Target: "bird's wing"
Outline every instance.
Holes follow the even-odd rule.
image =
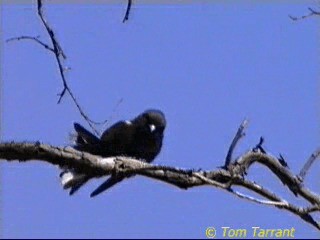
[[[74,127],[78,135],[77,136],[76,143],[79,144],[96,144],[100,142],[99,138],[84,128],[84,127],[77,123],[74,123]]]
[[[109,178],[104,182],[90,194],[90,197],[94,197],[99,194],[115,185],[123,180],[129,176],[112,176]]]
[[[123,141],[127,139],[122,137],[130,136],[130,135],[132,128],[132,123],[128,121],[120,121],[114,124],[105,131],[104,132],[101,137],[101,141],[102,141],[106,142],[115,140],[115,138],[120,139]]]

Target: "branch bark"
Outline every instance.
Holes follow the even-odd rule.
[[[23,142],[19,143],[13,142],[0,143],[0,158],[9,162],[17,160],[21,162],[25,162],[35,160],[41,161],[58,166],[61,168],[69,168],[85,174],[92,178],[97,178],[119,172],[126,174],[135,174],[162,181],[182,189],[207,185],[219,188],[228,192],[240,198],[264,205],[271,205],[278,208],[286,210],[296,215],[319,230],[320,230],[320,224],[313,219],[310,213],[320,212],[320,196],[305,188],[297,176],[293,174],[279,163],[278,159],[270,155],[259,152],[250,151],[246,153],[233,163],[230,163],[228,169],[222,169],[207,171],[197,171],[167,166],[163,166],[146,163],[133,158],[116,156],[114,157],[105,158],[76,150],[71,147],[58,147],[40,143]],[[303,198],[309,203],[309,207],[300,207],[290,203],[276,194],[264,187],[250,180],[244,179],[244,173],[255,163],[259,163],[271,170],[283,183],[294,188],[297,194]],[[241,193],[232,189],[233,186],[240,186],[257,194],[266,199],[260,199],[247,195]]]

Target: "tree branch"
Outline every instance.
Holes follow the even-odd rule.
[[[301,17],[297,17],[295,16],[289,15],[289,18],[294,21],[297,21],[307,18],[314,16],[320,16],[320,11],[317,11],[310,7],[307,9],[309,10],[309,14],[300,16]]]
[[[226,169],[227,169],[230,164],[232,160],[232,158],[233,152],[237,144],[241,138],[245,136],[245,130],[248,124],[248,120],[245,119],[242,123],[238,129],[236,134],[230,146],[226,157],[225,164],[223,168]]]
[[[39,40],[39,36],[35,37],[31,36],[21,36],[8,39],[7,42],[23,40],[30,40],[34,41],[42,46],[47,50],[54,54],[58,67],[60,76],[62,81],[63,87],[62,91],[57,95],[59,96],[58,105],[62,100],[66,93],[68,93],[81,115],[86,121],[94,132],[99,136],[99,132],[95,129],[94,124],[102,124],[91,120],[81,107],[71,89],[68,84],[66,79],[65,72],[67,68],[63,66],[63,61],[67,58],[58,40],[57,39],[53,30],[48,23],[44,15],[43,8],[43,4],[41,0],[37,0],[37,12],[40,19],[49,36],[50,42],[51,40],[52,47],[42,41]],[[105,123],[106,121],[102,122]]]
[[[21,37],[16,37],[7,39],[6,42],[16,41],[25,40],[32,40],[44,47],[46,49],[54,53],[54,49],[52,48],[48,45],[39,40],[40,36],[35,37],[27,36],[19,36]]]
[[[82,117],[86,120],[93,131],[97,134],[99,134],[97,130],[94,128],[93,124],[97,124],[97,123],[91,120],[88,116],[82,109],[82,108],[75,97],[73,93],[69,87],[65,76],[65,69],[63,66],[62,60],[66,59],[66,56],[63,51],[57,39],[56,39],[54,31],[52,30],[44,16],[43,9],[43,5],[41,0],[37,0],[37,4],[38,16],[40,17],[41,21],[47,32],[53,46],[53,52],[55,56],[58,65],[59,71],[63,84],[63,89],[59,94],[58,93],[59,97],[58,103],[60,103],[62,99],[66,92],[68,92],[73,101],[80,113]]]
[[[320,148],[318,149],[313,153],[312,153],[310,157],[305,164],[301,170],[298,176],[301,182],[302,181],[303,181],[307,173],[311,167],[311,166],[316,159],[319,158],[320,154]]]
[[[320,212],[320,197],[309,190],[297,181],[297,177],[284,167],[272,156],[251,151],[241,156],[237,162],[231,163],[228,170],[222,169],[207,171],[200,171],[182,169],[168,166],[163,166],[151,164],[128,157],[117,157],[119,156],[105,158],[76,150],[71,147],[59,147],[42,144],[38,142],[33,143],[27,142],[18,143],[12,142],[0,143],[0,158],[9,161],[17,160],[21,162],[36,160],[46,162],[64,168],[74,169],[77,172],[85,174],[91,178],[97,178],[111,174],[116,171],[127,174],[136,174],[159,180],[183,189],[206,185],[217,187],[237,196],[244,199],[261,204],[274,206],[291,212],[298,216],[305,221],[320,230],[320,225],[314,220],[310,214],[312,212]],[[241,171],[250,167],[254,163],[260,163],[268,168],[280,179],[286,183],[294,185],[298,194],[309,202],[310,206],[306,208],[298,207],[279,197],[276,194],[252,181],[243,178]],[[267,200],[258,199],[231,189],[232,186],[241,186],[267,199]]]
[[[126,0],[128,1],[127,4],[126,12],[123,20],[123,23],[127,21],[129,18],[130,12],[132,5],[132,0]]]

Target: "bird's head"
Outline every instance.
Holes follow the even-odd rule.
[[[133,124],[137,124],[141,126],[146,126],[151,133],[155,133],[160,134],[162,135],[166,126],[166,120],[164,115],[160,110],[150,109],[143,112],[143,113],[139,115],[134,119],[132,121]]]

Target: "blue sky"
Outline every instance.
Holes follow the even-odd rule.
[[[129,119],[148,108],[158,108],[164,112],[168,122],[162,151],[155,163],[185,168],[213,169],[223,164],[229,145],[241,121],[246,117],[250,121],[246,136],[237,148],[236,154],[242,154],[257,143],[260,136],[264,136],[266,150],[275,155],[283,154],[293,172],[298,173],[306,160],[319,144],[319,16],[294,23],[287,15],[304,15],[313,2],[288,4],[288,2],[255,4],[244,1],[230,4],[193,3],[174,5],[134,5],[128,23],[122,23],[126,5],[94,4],[90,5],[56,4],[45,5],[46,14],[68,58],[64,64],[72,69],[66,74],[70,86],[82,106],[92,119],[99,121],[110,119],[108,126],[118,120]],[[76,237],[179,238],[205,238],[205,229],[210,226],[217,228],[220,237],[224,226],[249,229],[256,226],[263,228],[296,228],[295,237],[319,237],[319,232],[293,215],[285,211],[245,201],[212,187],[201,187],[184,191],[163,183],[139,177],[124,182],[98,197],[90,199],[89,194],[102,180],[92,181],[71,198],[60,186],[57,167],[39,162],[13,163],[1,163],[1,201],[2,235],[7,238],[36,237]],[[69,135],[73,130],[73,122],[77,121],[87,126],[68,96],[58,106],[57,95],[62,88],[54,56],[33,42],[27,41],[4,43],[7,38],[23,35],[40,36],[43,41],[48,41],[47,36],[36,14],[35,5],[2,5],[2,62],[1,103],[2,141],[37,141],[60,146],[70,145]],[[268,187],[287,199],[306,205],[301,199],[295,199],[269,171],[256,165],[249,173],[249,178]],[[320,184],[318,176],[320,165],[316,164],[306,179],[307,186],[317,192]],[[114,110],[120,98],[122,103]]]

